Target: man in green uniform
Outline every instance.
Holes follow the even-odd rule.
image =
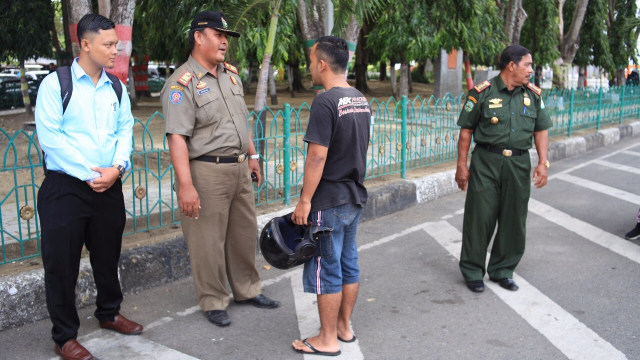
[[[490,280],[509,290],[516,291],[518,287],[512,278],[514,270],[524,253],[526,233],[526,221],[530,191],[531,164],[529,154],[533,136],[539,160],[533,172],[533,180],[536,188],[546,186],[549,163],[547,159],[548,145],[548,129],[553,125],[541,97],[541,89],[528,82],[532,72],[532,57],[530,51],[519,45],[510,45],[500,55],[500,75],[476,86],[470,91],[458,121],[461,128],[458,143],[458,158],[455,179],[460,189],[464,191],[468,188],[465,205],[462,248],[459,266],[469,289],[474,292],[482,292],[484,288],[483,276],[488,272]],[[485,270],[487,248],[496,227],[496,221],[498,225],[488,266]],[[467,157],[472,137],[476,144],[469,169],[467,167]]]
[[[226,311],[230,298],[225,285],[228,279],[236,303],[246,303],[263,308],[276,308],[280,303],[262,295],[259,276],[255,266],[257,223],[251,173],[261,182],[258,156],[250,136],[247,124],[248,111],[244,101],[242,85],[235,67],[224,62],[228,44],[227,35],[238,37],[238,33],[228,29],[227,23],[220,12],[204,11],[195,16],[191,24],[189,38],[192,51],[187,62],[176,70],[162,89],[161,96],[171,159],[176,176],[175,187],[182,219],[182,229],[189,251],[195,288],[199,304],[209,320],[217,326],[227,326],[231,322]]]

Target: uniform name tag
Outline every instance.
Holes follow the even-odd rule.
[[[492,108],[501,108],[502,106],[502,104],[500,103],[496,104],[489,104],[489,106],[487,107]]]

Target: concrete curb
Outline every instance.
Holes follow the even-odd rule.
[[[119,267],[122,289],[125,294],[168,283],[190,275],[190,268],[188,251],[182,237],[164,242],[122,251]],[[447,170],[417,179],[405,180],[398,180],[370,189],[368,203],[363,213],[363,221],[374,219],[424,202],[431,201],[459,191],[454,180],[455,170]],[[0,331],[43,319],[47,317],[44,284],[44,270],[40,269],[13,275],[0,277]],[[549,161],[554,161],[582,154],[592,149],[617,143],[623,138],[640,136],[640,122],[635,122],[600,131],[580,137],[576,137],[551,143],[549,147]],[[81,262],[77,290],[77,306],[81,307],[94,304],[96,291],[89,259],[85,258]],[[259,230],[273,217],[291,212],[294,208],[290,207],[257,217]],[[534,148],[530,151],[532,164],[537,164],[537,153]]]

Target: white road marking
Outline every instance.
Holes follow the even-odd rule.
[[[571,183],[575,185],[578,185],[591,190],[632,203],[636,205],[640,203],[640,196],[632,193],[627,192],[623,190],[612,187],[575,176],[568,174],[564,173],[562,174],[558,174],[557,178]]]
[[[151,323],[145,326],[144,327],[144,331],[146,331],[156,327],[164,325],[174,320],[173,318],[169,317],[164,317]]]
[[[534,199],[529,199],[529,211],[570,231],[575,233],[588,240],[635,262],[640,264],[640,247],[613,234],[607,232],[587,223]]]
[[[99,330],[86,335],[78,339],[85,348],[94,355],[94,357],[103,360],[120,360],[124,359],[131,360],[198,360],[198,359],[145,338],[144,336],[136,336],[124,335],[108,330]],[[59,360],[58,356],[50,359],[53,360]]]
[[[611,162],[602,160],[596,160],[594,163],[596,164],[618,170],[640,175],[640,169],[621,164]]]
[[[196,312],[200,310],[200,307],[197,305],[189,308],[188,308],[181,312],[177,312],[176,314],[182,316],[190,315],[191,314]]]
[[[625,355],[550,299],[520,276],[514,273],[514,280],[521,286],[518,291],[513,292],[502,289],[496,283],[486,282],[487,288],[491,289],[494,293],[570,359],[626,359]],[[459,260],[462,234],[455,227],[444,221],[425,223],[422,228],[453,256]]]
[[[609,153],[598,158],[592,160],[586,161],[578,165],[573,167],[553,174],[548,177],[549,180],[560,176],[560,175],[569,173],[576,170],[594,163],[600,160],[622,153],[628,154],[629,153],[640,156],[640,153],[635,153],[627,150],[637,146],[637,143],[626,147],[622,149]]]
[[[628,155],[639,156],[640,158],[640,152],[633,151],[627,150],[621,152],[624,154]]]

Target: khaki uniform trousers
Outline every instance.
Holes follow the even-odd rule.
[[[218,310],[225,310],[231,299],[226,286],[227,279],[236,300],[244,300],[252,298],[260,294],[261,290],[259,275],[255,266],[257,225],[254,195],[247,160],[241,163],[221,164],[192,160],[190,166],[193,184],[199,195],[201,206],[198,220],[182,216],[182,229],[189,250],[191,266],[198,303],[203,311]]]
[[[491,279],[511,278],[516,267],[525,252],[526,222],[531,183],[530,172],[531,168],[529,152],[518,156],[507,157],[490,152],[477,146],[473,152],[470,168],[470,176],[467,191],[463,224],[462,247],[459,267],[466,281],[482,280],[486,271]],[[496,221],[498,225],[492,248],[488,267],[485,271],[487,249],[496,228]]]

